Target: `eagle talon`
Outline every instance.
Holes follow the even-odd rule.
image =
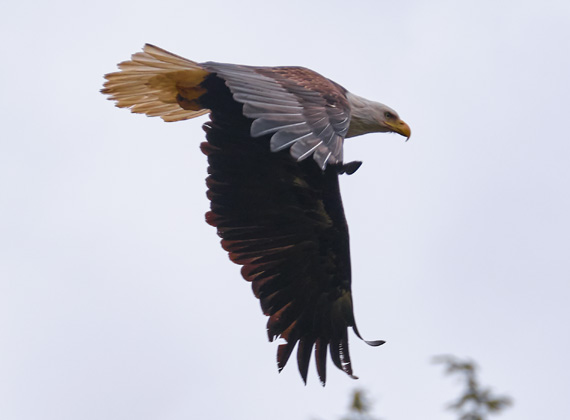
[[[351,175],[355,173],[360,167],[362,165],[362,161],[354,161],[346,163],[340,166],[339,165],[338,174],[344,174]]]

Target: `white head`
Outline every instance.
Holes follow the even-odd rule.
[[[351,107],[351,119],[348,131],[346,137],[351,137],[374,132],[395,132],[405,137],[409,138],[411,134],[411,129],[405,122],[401,120],[397,112],[383,104],[365,99],[347,91],[346,95]]]

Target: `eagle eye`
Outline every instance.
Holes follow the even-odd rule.
[[[390,119],[394,118],[395,116],[390,112],[385,112],[385,118]]]

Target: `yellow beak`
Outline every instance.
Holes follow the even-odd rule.
[[[404,122],[405,121],[398,119],[400,120],[398,120],[394,122],[386,121],[385,124],[389,126],[393,131],[407,138],[408,140],[411,135],[411,130],[408,124]]]

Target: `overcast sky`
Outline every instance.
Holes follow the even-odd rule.
[[[0,184],[0,418],[8,420],[148,420],[217,419],[335,420],[345,413],[350,392],[357,386],[368,390],[376,404],[376,414],[387,420],[454,419],[443,407],[460,392],[457,384],[429,362],[433,355],[449,353],[475,359],[482,367],[482,381],[513,397],[516,405],[502,416],[503,420],[570,419],[570,261],[570,140],[567,127],[570,116],[570,1],[293,1],[274,3],[266,1],[102,1],[12,2],[1,7]],[[116,108],[99,93],[104,76],[148,41],[190,59],[265,65],[303,65],[324,74],[357,94],[391,105],[412,128],[412,138],[406,143],[397,135],[375,134],[346,140],[345,159],[365,161],[356,175],[342,177],[341,185],[351,236],[355,312],[361,333],[369,339],[386,339],[387,345],[372,349],[351,335],[351,355],[358,382],[330,366],[327,387],[320,387],[313,364],[305,387],[293,362],[277,374],[274,343],[267,343],[264,317],[249,287],[220,246],[215,230],[203,221],[209,204],[205,195],[206,159],[199,150],[205,119],[170,124]]]

